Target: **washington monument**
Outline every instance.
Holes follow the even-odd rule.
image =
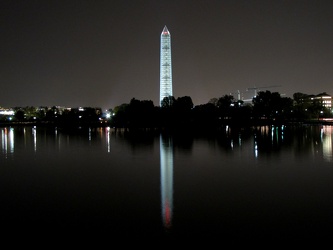
[[[162,101],[165,97],[173,96],[172,87],[172,71],[171,50],[171,36],[166,26],[165,26],[161,34],[160,47],[160,106]]]

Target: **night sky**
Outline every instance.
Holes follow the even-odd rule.
[[[117,1],[31,0],[27,1],[9,0],[2,0],[0,10],[0,88],[0,107],[35,106],[100,107],[104,109],[113,108],[123,103],[129,103],[132,98],[140,100],[152,100],[155,106],[159,106],[159,75],[160,35],[165,24],[171,33],[173,74],[173,97],[190,96],[195,105],[206,103],[212,98],[240,91],[243,97],[247,98],[254,94],[246,88],[258,87],[262,90],[276,91],[290,98],[296,91],[308,94],[318,94],[324,92],[333,95],[333,0],[243,0],[205,0],[201,1],[169,0],[123,0]]]

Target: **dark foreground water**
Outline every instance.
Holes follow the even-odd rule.
[[[47,246],[54,242],[70,239],[84,245],[87,240],[98,242],[105,241],[111,245],[118,241],[125,243],[132,242],[136,239],[149,242],[154,241],[169,242],[182,240],[188,244],[200,241],[218,240],[222,245],[228,243],[267,242],[271,246],[277,243],[292,241],[302,245],[311,242],[321,243],[333,239],[333,171],[332,126],[270,127],[266,126],[246,129],[236,129],[228,128],[216,134],[195,136],[184,133],[171,136],[166,134],[116,132],[110,128],[83,128],[70,131],[57,128],[28,127],[0,127],[0,134],[0,225],[3,231],[1,239],[21,243],[26,240],[40,242],[47,239]]]

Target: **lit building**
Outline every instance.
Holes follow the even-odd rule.
[[[162,101],[165,97],[173,96],[172,87],[172,72],[171,51],[171,36],[166,26],[165,26],[161,34],[160,49],[160,106]]]
[[[325,93],[320,93],[322,94],[318,94],[315,98],[315,99],[319,100],[322,106],[327,108],[330,109],[332,108],[332,97],[329,95]]]
[[[321,93],[317,95],[311,95],[309,96],[311,101],[311,102],[318,101],[321,105],[323,107],[327,108],[331,110],[332,106],[332,96],[328,95],[325,91],[324,93]]]
[[[9,109],[1,108],[0,106],[0,115],[9,116],[13,116],[15,113],[13,109]]]

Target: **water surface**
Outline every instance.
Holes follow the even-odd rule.
[[[0,153],[1,224],[9,236],[18,235],[31,237],[36,235],[64,237],[75,233],[87,237],[98,237],[116,240],[120,237],[139,237],[143,239],[195,239],[214,238],[237,241],[254,239],[276,241],[295,239],[301,241],[330,239],[333,232],[333,169],[332,126],[271,127],[267,126],[244,129],[227,128],[219,133],[206,135],[191,135],[184,133],[174,135],[144,132],[135,134],[108,128],[84,128],[72,130],[29,126],[0,127]]]

